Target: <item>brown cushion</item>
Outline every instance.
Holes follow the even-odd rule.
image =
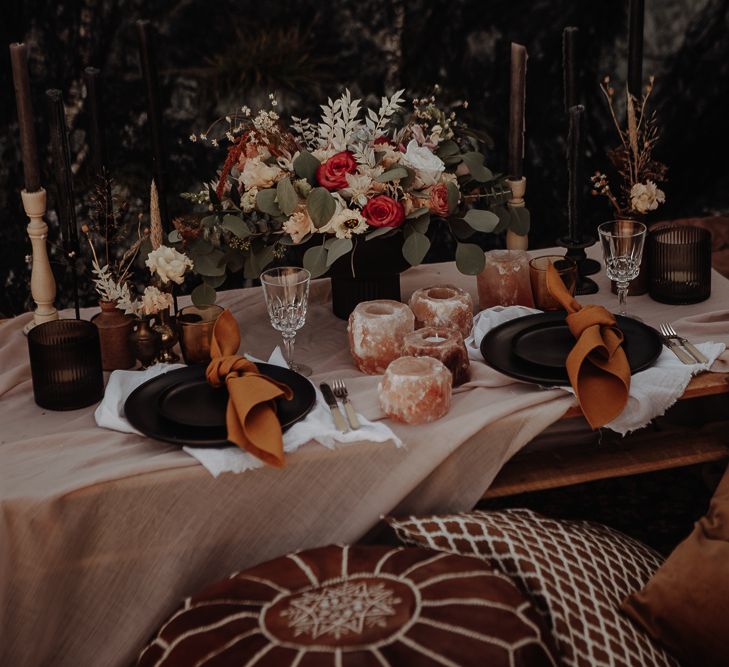
[[[626,536],[603,526],[589,522],[552,520],[529,510],[506,510],[499,512],[476,511],[457,515],[400,520],[390,519],[390,524],[405,542],[461,554],[476,555],[492,562],[520,584],[549,623],[564,664],[587,667],[616,666],[664,667],[678,663],[620,612],[619,605],[626,595],[645,584],[661,563],[660,557],[650,549]]]
[[[184,602],[183,606],[170,618],[140,656],[139,666],[204,664],[208,667],[254,665],[258,667],[328,666],[356,667],[464,665],[557,667],[547,629],[529,601],[506,576],[477,559],[412,548],[329,546],[279,558],[223,580]]]
[[[712,500],[707,515],[698,521],[689,537],[678,546],[642,591],[629,596],[622,608],[652,635],[679,656],[685,664],[703,667],[725,666],[729,664],[729,468],[723,478]]]

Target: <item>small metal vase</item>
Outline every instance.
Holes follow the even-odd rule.
[[[147,317],[136,321],[134,330],[129,338],[130,342],[135,358],[140,361],[142,368],[146,368],[151,365],[154,364],[160,352],[162,343],[162,335],[152,327],[151,322]]]
[[[160,334],[161,340],[160,351],[157,356],[156,361],[162,363],[177,363],[181,357],[172,350],[178,341],[178,336],[175,317],[171,315],[169,309],[158,312],[156,319],[156,323],[153,328]]]

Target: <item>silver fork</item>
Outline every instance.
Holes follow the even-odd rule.
[[[707,363],[708,359],[691,343],[685,338],[677,334],[677,333],[670,323],[661,324],[661,330],[665,337],[678,341],[691,355],[698,363]]]
[[[345,384],[342,380],[334,380],[332,383],[332,388],[335,396],[341,400],[343,405],[352,430],[360,429],[361,425],[354,409],[348,397],[348,391]]]

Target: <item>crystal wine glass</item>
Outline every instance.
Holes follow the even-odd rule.
[[[602,223],[598,228],[603,250],[607,276],[616,282],[619,305],[619,315],[627,316],[627,294],[630,281],[635,279],[639,273],[642,254],[647,228],[643,223],[629,220],[619,220]]]
[[[260,278],[268,311],[273,328],[281,332],[284,344],[286,360],[290,369],[308,377],[312,372],[311,368],[293,361],[295,333],[304,326],[306,318],[311,274],[305,269],[294,267],[279,267],[268,270],[261,274]]]

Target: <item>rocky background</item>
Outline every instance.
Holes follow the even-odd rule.
[[[627,43],[627,0],[605,0],[599,3],[564,0],[327,0],[62,0],[54,4],[37,0],[3,0],[0,9],[2,44],[22,40],[32,45],[31,74],[44,184],[52,183],[44,90],[55,87],[64,91],[71,137],[79,222],[88,216],[88,196],[91,189],[82,72],[89,64],[101,68],[104,78],[104,104],[111,173],[132,214],[146,209],[151,167],[144,89],[140,76],[135,20],[148,17],[159,27],[158,60],[163,86],[165,144],[168,153],[169,207],[176,214],[190,209],[176,193],[194,190],[213,175],[221,155],[189,142],[188,135],[205,129],[210,120],[244,104],[255,108],[276,91],[283,114],[310,115],[324,96],[336,96],[345,85],[358,95],[381,94],[402,87],[419,96],[440,85],[442,102],[470,101],[464,121],[488,132],[494,141],[486,161],[497,171],[505,166],[508,101],[509,44],[512,40],[526,43],[530,54],[527,87],[527,152],[528,204],[532,214],[531,247],[550,246],[565,229],[566,170],[563,158],[566,132],[562,98],[561,31],[566,24],[580,26],[580,96],[588,111],[588,151],[585,173],[608,169],[604,150],[617,142],[598,84],[604,74],[621,81],[625,78]],[[729,145],[729,125],[724,117],[729,106],[729,0],[647,0],[644,74],[657,76],[654,100],[664,134],[657,156],[670,166],[663,217],[729,213],[729,171],[724,167]],[[0,119],[0,314],[13,315],[30,307],[28,254],[30,250],[19,198],[22,176],[8,51],[0,60],[0,89],[4,91]],[[593,226],[611,216],[604,201],[591,198],[585,185],[585,225]],[[68,272],[53,249],[61,305],[69,304]],[[57,239],[57,220],[50,210],[51,243]],[[84,300],[89,305],[96,301],[85,277]],[[89,267],[83,258],[78,269]]]

